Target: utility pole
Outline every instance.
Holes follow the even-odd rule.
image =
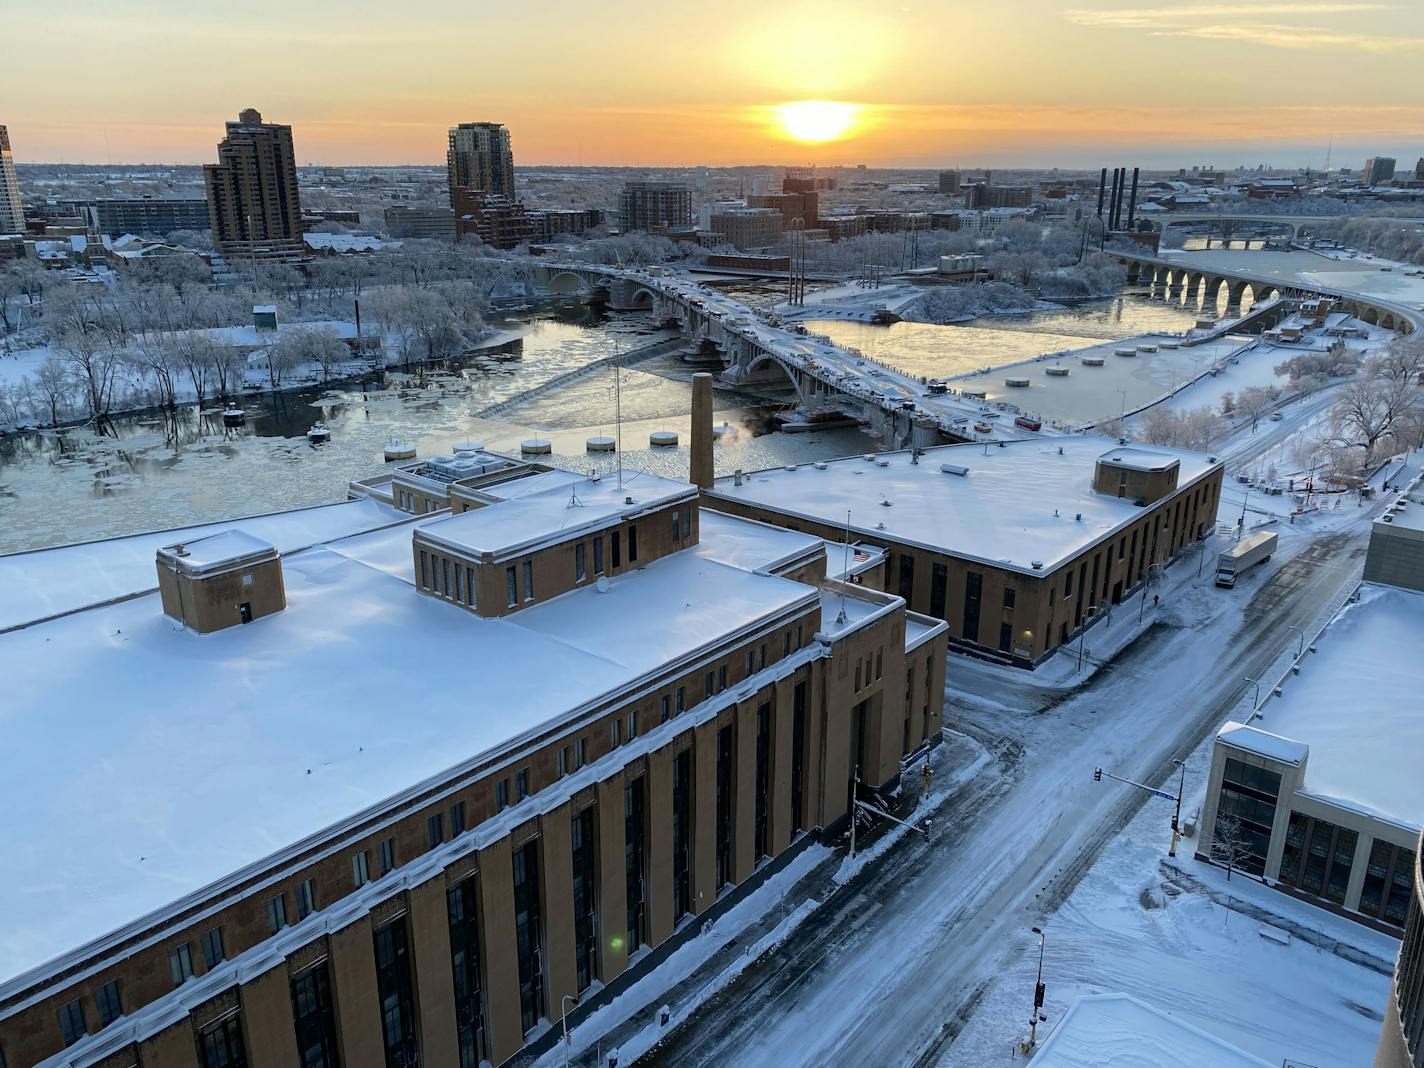
[[[1038,946],[1039,950],[1039,957],[1036,976],[1032,1011],[1030,1023],[1031,1028],[1028,1046],[1032,1050],[1036,1045],[1036,1029],[1045,999],[1045,986],[1042,980],[1042,971],[1045,936],[1041,928],[1035,926],[1030,930],[1039,936]]]

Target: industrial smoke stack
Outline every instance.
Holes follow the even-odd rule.
[[[1096,213],[1100,218],[1103,214],[1105,202],[1107,175],[1107,168],[1103,167],[1101,171]]]
[[[713,483],[713,441],[712,374],[700,371],[692,376],[692,416],[691,420],[690,481],[701,489],[710,489]]]
[[[1130,232],[1133,228],[1135,215],[1135,206],[1137,197],[1140,167],[1133,167],[1132,180],[1130,196],[1127,214],[1126,227]]]

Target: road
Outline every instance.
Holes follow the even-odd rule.
[[[1244,677],[1261,675],[1295,638],[1289,628],[1315,625],[1359,578],[1365,534],[1355,532],[1319,538],[1255,589],[1250,601],[1213,620],[1184,617],[1153,628],[1080,690],[1061,700],[1048,697],[1024,707],[1028,689],[950,694],[948,717],[999,755],[997,763],[937,817],[931,842],[907,840],[882,863],[845,887],[776,951],[746,970],[737,981],[638,1062],[651,1065],[930,1065],[953,1056],[953,1039],[982,992],[1022,933],[1061,902],[1104,846],[1145,802],[1142,794],[1095,785],[1090,771],[1101,763],[1137,781],[1159,781],[1230,713],[1248,688]]]

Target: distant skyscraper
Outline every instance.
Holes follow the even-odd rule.
[[[453,207],[456,189],[464,189],[472,193],[495,194],[515,202],[514,166],[510,133],[502,124],[489,122],[461,123],[449,130],[447,160],[448,183]]]
[[[17,178],[13,160],[7,127],[0,124],[0,234],[24,232],[24,219]]]
[[[226,123],[226,135],[218,146],[219,163],[204,165],[205,184],[215,247],[228,258],[285,258],[302,256],[304,249],[291,126],[263,122],[261,114],[255,109],[244,109],[236,122]]]
[[[958,195],[961,189],[961,179],[959,170],[947,170],[938,172],[938,190],[941,194]]]
[[[619,224],[622,231],[656,231],[689,225],[691,219],[692,191],[686,184],[654,181],[631,181],[626,184],[619,197]]]
[[[1365,186],[1376,186],[1393,180],[1396,166],[1396,160],[1388,157],[1376,157],[1368,159],[1365,163],[1363,171],[1363,178]]]
[[[1416,181],[1424,181],[1424,157],[1421,157],[1416,163],[1414,171],[1414,176]]]

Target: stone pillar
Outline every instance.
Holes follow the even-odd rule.
[[[672,762],[674,754],[670,746],[649,753],[646,790],[648,874],[646,911],[649,947],[656,947],[672,934],[674,928],[672,875],[673,871],[672,842]]]
[[[716,847],[716,793],[717,719],[694,728],[693,778],[692,804],[693,808],[692,895],[692,913],[697,916],[714,905],[717,898]]]
[[[432,1065],[452,1062],[456,1058],[458,1043],[455,1021],[454,990],[449,931],[449,915],[444,877],[438,876],[409,890],[409,931],[413,953],[415,984],[419,993],[420,1033],[425,1062]]]
[[[344,1064],[382,1064],[385,1057],[376,975],[373,930],[370,917],[366,914],[348,927],[331,934],[329,938],[331,978]]]
[[[572,884],[571,806],[567,802],[553,809],[541,818],[541,859],[546,953],[545,970],[548,987],[547,1017],[553,1022],[561,1019],[564,995],[577,995],[577,980],[574,953],[574,914]]]
[[[196,1059],[195,1037],[191,1021],[186,1018],[173,1026],[164,1030],[140,1043],[140,1063],[143,1068],[192,1068]]]
[[[241,988],[241,1005],[248,1049],[248,1062],[251,1068],[297,1068],[298,1062],[288,971],[284,963],[243,984]]]
[[[480,905],[482,914],[481,945],[485,970],[485,993],[488,1016],[490,1061],[499,1065],[519,1051],[523,1043],[513,893],[513,881],[510,837],[503,837],[478,853]],[[368,1063],[379,1064],[380,1059]]]
[[[776,682],[773,709],[773,733],[771,749],[772,767],[770,798],[769,851],[772,856],[778,855],[789,846],[791,838],[792,816],[790,807],[794,729],[794,676]]]
[[[710,489],[714,480],[712,406],[712,375],[706,372],[698,372],[692,376],[692,396],[690,481],[702,489]]]
[[[626,969],[628,956],[639,947],[628,945],[627,923],[625,814],[622,777],[617,777],[599,783],[597,787],[597,843],[599,880],[600,976],[605,985],[615,979]]]

